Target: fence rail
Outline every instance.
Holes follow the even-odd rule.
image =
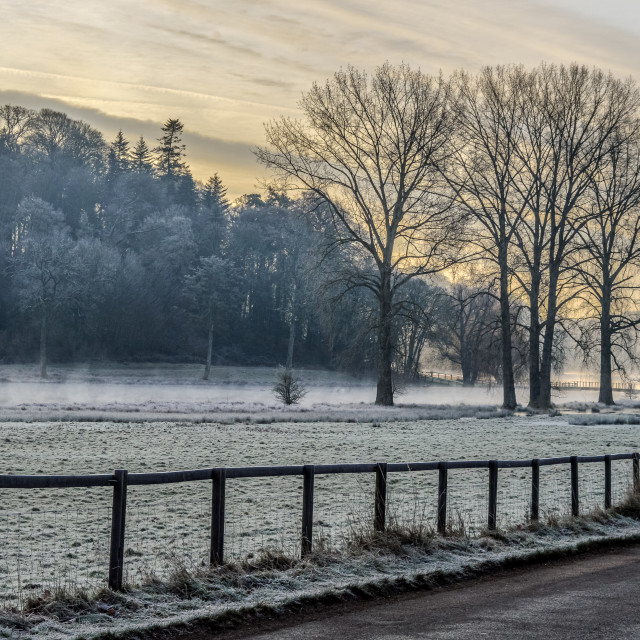
[[[439,383],[445,385],[464,385],[464,379],[462,375],[430,371],[422,371],[419,377],[426,382]],[[592,380],[555,380],[551,382],[551,387],[555,390],[562,390],[566,389],[583,390],[600,389],[600,382]],[[633,382],[612,382],[612,389],[627,392],[635,392],[635,387]],[[487,377],[480,377],[473,382],[473,386],[484,386],[497,384],[493,378]]]
[[[551,383],[552,388],[557,390],[568,389],[576,389],[581,390],[596,389],[600,389],[600,382],[598,381],[581,380],[575,381],[566,381],[556,380]],[[631,392],[635,390],[633,382],[611,382],[612,389],[617,390]]]
[[[112,474],[86,475],[0,475],[0,489],[19,489],[111,487],[113,494],[108,583],[113,590],[122,590],[127,506],[127,490],[129,486],[156,485],[187,482],[211,481],[210,564],[215,565],[224,563],[226,482],[230,479],[303,476],[303,493],[300,536],[302,555],[310,554],[313,542],[314,480],[316,475],[375,473],[375,488],[373,510],[373,526],[375,531],[384,531],[386,525],[388,473],[438,471],[437,531],[442,534],[446,532],[447,520],[448,471],[463,469],[485,469],[489,470],[487,528],[491,531],[497,527],[498,469],[531,468],[531,486],[530,519],[539,520],[540,504],[540,466],[569,465],[571,484],[571,512],[573,516],[579,516],[579,465],[586,463],[604,463],[604,506],[606,510],[612,506],[611,487],[611,461],[632,459],[633,491],[640,492],[640,455],[636,452],[593,456],[572,456],[519,460],[469,460],[389,463],[385,462],[307,465],[236,467],[220,467],[170,472],[130,473],[126,470],[117,470]]]

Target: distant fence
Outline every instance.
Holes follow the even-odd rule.
[[[569,465],[571,492],[571,512],[573,516],[579,516],[579,465],[586,463],[604,463],[604,509],[612,507],[612,477],[611,462],[617,460],[632,460],[632,480],[634,492],[640,491],[640,457],[638,453],[622,453],[602,456],[576,456],[521,460],[469,460],[403,463],[334,464],[213,468],[183,471],[150,473],[130,473],[126,470],[116,470],[113,474],[53,476],[41,475],[0,475],[0,489],[38,489],[86,487],[112,487],[113,495],[111,521],[108,585],[115,590],[122,590],[127,507],[127,490],[129,486],[166,484],[205,481],[212,481],[209,562],[213,565],[223,564],[225,555],[225,532],[226,482],[233,479],[302,476],[301,553],[307,556],[312,550],[314,511],[314,480],[316,475],[347,474],[375,474],[375,491],[373,505],[373,529],[382,533],[386,528],[387,511],[387,481],[389,473],[438,471],[437,518],[437,531],[443,535],[447,529],[448,471],[460,469],[489,469],[487,530],[497,529],[498,479],[499,469],[531,468],[530,519],[537,522],[540,514],[540,466]]]
[[[464,381],[463,377],[457,374],[444,373],[432,371],[421,372],[420,379],[429,382],[446,385],[463,385]],[[551,382],[552,389],[559,390],[569,389],[580,390],[600,389],[600,381],[584,380],[564,381],[556,380]],[[621,391],[634,392],[635,388],[633,382],[612,382],[612,389]],[[493,379],[485,376],[477,379],[473,384],[476,386],[490,386],[498,384]]]
[[[462,376],[457,374],[444,373],[432,371],[421,372],[419,378],[427,382],[433,382],[448,385],[460,385],[464,384],[464,380]],[[496,384],[492,378],[486,377],[481,377],[474,381],[474,385],[482,386],[481,385],[487,386]]]
[[[600,389],[600,383],[597,381],[587,381],[583,380],[575,381],[562,381],[559,380],[553,381],[551,385],[553,389],[561,390],[566,389],[577,389],[581,390],[596,389]],[[632,392],[634,391],[634,385],[630,382],[612,382],[612,389],[623,391]]]

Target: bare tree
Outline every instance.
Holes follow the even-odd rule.
[[[442,294],[446,301],[445,312],[441,314],[440,325],[433,342],[441,357],[461,367],[464,386],[474,386],[479,375],[491,373],[493,369],[492,365],[495,359],[491,357],[492,352],[497,350],[498,344],[497,328],[500,322],[500,309],[497,297],[493,293],[462,283],[455,283],[449,292]]]
[[[16,153],[33,128],[36,117],[36,112],[21,106],[4,105],[0,107],[0,149],[5,149]]]
[[[614,140],[614,135],[638,108],[638,95],[632,81],[623,82],[599,71],[577,65],[563,66],[543,65],[523,75],[520,90],[523,137],[516,148],[519,165],[522,169],[518,179],[520,200],[526,203],[526,213],[516,231],[515,238],[521,261],[514,273],[529,301],[530,321],[530,406],[547,409],[551,404],[551,378],[554,356],[554,335],[561,313],[580,293],[575,273],[579,235],[589,221],[591,213],[587,205],[589,188]]]
[[[52,162],[59,161],[62,157],[72,159],[76,163],[85,165],[95,170],[101,170],[103,165],[106,146],[102,134],[84,122],[70,119],[66,114],[45,108],[40,110],[34,118],[30,125],[26,142],[36,150],[44,154]]]
[[[396,369],[406,380],[419,378],[420,368],[422,355],[429,341],[434,339],[438,324],[437,320],[442,311],[442,288],[428,284],[423,278],[415,278],[404,287],[397,298],[398,311],[396,315],[395,331],[397,336],[396,341]]]
[[[377,328],[378,372],[376,404],[393,405],[393,383],[392,379],[394,298],[397,290],[414,277],[442,270],[453,262],[451,246],[457,238],[459,221],[452,213],[450,203],[443,198],[442,169],[449,155],[453,122],[448,84],[441,78],[433,78],[405,65],[397,67],[385,64],[371,76],[352,68],[337,73],[323,85],[315,84],[303,97],[300,104],[306,120],[301,121],[284,118],[266,125],[266,136],[269,147],[256,150],[257,158],[283,180],[282,187],[297,188],[312,193],[318,206],[325,204],[329,210],[336,242],[350,247],[353,254],[360,254],[375,265],[375,270],[354,270],[347,286],[368,288],[376,295],[379,308]]]
[[[454,189],[457,202],[473,216],[477,223],[470,238],[485,266],[496,265],[487,275],[496,278],[500,308],[501,346],[503,393],[503,406],[513,410],[516,406],[511,319],[511,257],[513,241],[525,209],[517,184],[520,168],[516,150],[522,139],[521,114],[518,96],[520,79],[524,71],[521,67],[485,68],[476,78],[461,71],[455,79],[458,92],[459,117],[456,124],[458,144],[455,162],[446,177]]]
[[[591,189],[593,213],[588,222],[580,231],[580,240],[586,257],[575,266],[580,278],[587,288],[583,298],[587,308],[587,318],[583,345],[588,352],[594,346],[599,346],[600,366],[600,382],[599,401],[609,405],[614,404],[612,385],[612,359],[616,369],[624,371],[621,356],[635,357],[635,345],[640,322],[638,291],[636,280],[640,263],[640,140],[637,127],[639,123],[635,123],[631,134],[624,131],[621,144],[615,136],[594,178]]]
[[[227,260],[214,255],[201,258],[197,267],[185,279],[187,294],[193,298],[192,307],[196,310],[196,314],[204,319],[207,329],[207,352],[203,380],[209,380],[211,368],[216,324],[220,324],[223,313],[232,298],[231,292],[236,281],[231,267]]]

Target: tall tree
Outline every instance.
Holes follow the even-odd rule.
[[[198,193],[199,199],[194,227],[194,231],[198,242],[200,255],[206,256],[214,254],[218,255],[224,242],[228,224],[228,216],[231,206],[227,196],[227,190],[217,173],[213,175],[205,184],[200,186]]]
[[[590,191],[592,195],[592,213],[586,225],[580,229],[579,239],[582,250],[582,259],[578,260],[575,267],[587,289],[583,296],[587,309],[584,322],[586,326],[584,347],[599,346],[600,391],[598,401],[609,405],[614,404],[612,382],[612,359],[618,370],[624,370],[621,356],[635,357],[635,349],[640,323],[638,289],[636,283],[640,261],[640,142],[638,126],[640,122],[635,122],[630,136],[626,131],[621,144],[614,138],[609,146],[609,150],[596,172]]]
[[[213,255],[201,259],[192,272],[185,277],[186,293],[190,300],[190,306],[196,316],[204,320],[207,331],[207,348],[203,380],[209,380],[212,363],[216,328],[220,329],[225,319],[230,318],[229,306],[236,303],[237,291],[234,272],[231,264],[225,259]]]
[[[40,373],[42,378],[47,378],[48,350],[48,338],[51,320],[55,311],[63,304],[67,293],[66,286],[73,278],[73,262],[71,254],[73,243],[69,230],[65,225],[63,213],[56,210],[49,204],[37,198],[27,198],[21,202],[18,211],[21,218],[21,232],[14,248],[13,277],[19,293],[19,303],[23,309],[36,315],[40,325]]]
[[[120,128],[114,140],[109,146],[108,161],[108,170],[110,179],[114,180],[123,173],[128,170],[130,161],[129,154],[129,143],[124,136]]]
[[[21,106],[5,105],[0,107],[0,150],[4,151],[17,152],[25,142],[26,138],[32,130],[36,117],[36,112]]]
[[[169,179],[174,179],[184,174],[186,170],[186,164],[184,160],[186,145],[182,143],[182,137],[184,125],[179,119],[169,118],[164,124],[162,128],[163,135],[158,140],[160,144],[153,150],[156,155],[156,168],[159,175]]]
[[[519,77],[523,72],[520,67],[486,68],[476,77],[461,72],[456,78],[459,108],[456,130],[458,144],[454,163],[446,168],[445,177],[454,190],[456,202],[472,216],[477,222],[468,240],[485,265],[494,265],[497,276],[500,307],[501,346],[503,393],[503,406],[513,410],[516,406],[511,319],[511,257],[513,240],[526,206],[519,197],[517,183],[519,171],[516,150],[522,135],[518,94]]]
[[[151,151],[143,137],[141,135],[131,153],[131,166],[137,173],[151,173],[153,166],[153,157]]]
[[[257,150],[258,159],[283,179],[284,185],[310,192],[319,204],[325,204],[330,214],[337,243],[350,246],[353,254],[360,254],[373,264],[375,270],[353,271],[348,286],[365,287],[374,292],[379,304],[377,327],[378,363],[377,404],[392,405],[394,392],[392,376],[393,344],[393,322],[397,309],[394,299],[397,291],[412,278],[441,270],[453,262],[450,250],[458,235],[458,219],[442,196],[441,168],[447,159],[452,131],[449,86],[442,78],[433,78],[405,65],[395,67],[386,63],[371,76],[352,68],[337,73],[323,85],[315,84],[303,97],[300,104],[305,122],[284,118],[266,125],[266,136],[269,147]]]
[[[516,274],[523,289],[527,290],[532,312],[544,314],[536,326],[532,323],[530,332],[531,358],[534,368],[530,370],[530,406],[547,409],[551,404],[551,379],[554,357],[554,335],[562,312],[577,295],[574,266],[580,232],[591,218],[587,204],[589,187],[613,142],[615,133],[638,109],[638,93],[632,81],[622,82],[602,72],[577,65],[565,66],[542,65],[526,74],[520,87],[523,139],[516,149],[522,170],[519,175],[521,197],[526,203],[526,214],[518,228],[516,246],[519,251],[523,268]],[[539,372],[536,377],[535,366],[539,361]]]

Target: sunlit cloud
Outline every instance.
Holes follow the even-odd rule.
[[[281,114],[296,115],[299,96],[315,81],[321,81],[339,68],[351,64],[371,70],[384,61],[407,62],[431,74],[463,67],[474,71],[487,64],[518,62],[531,65],[541,61],[578,62],[600,66],[619,75],[640,75],[640,10],[634,0],[612,0],[605,5],[588,0],[401,0],[382,2],[359,0],[321,0],[292,4],[283,0],[111,0],[107,3],[96,0],[20,0],[0,0],[0,87],[6,92],[18,92],[38,102],[84,113],[88,122],[101,125],[109,138],[121,127],[132,138],[138,135],[135,123],[152,123],[155,128],[169,116],[182,118],[189,134],[213,142],[191,150],[190,161],[195,175],[201,179],[218,170],[234,195],[253,190],[261,172],[248,148],[262,142],[263,123]],[[239,145],[241,154],[231,153],[228,146]]]

